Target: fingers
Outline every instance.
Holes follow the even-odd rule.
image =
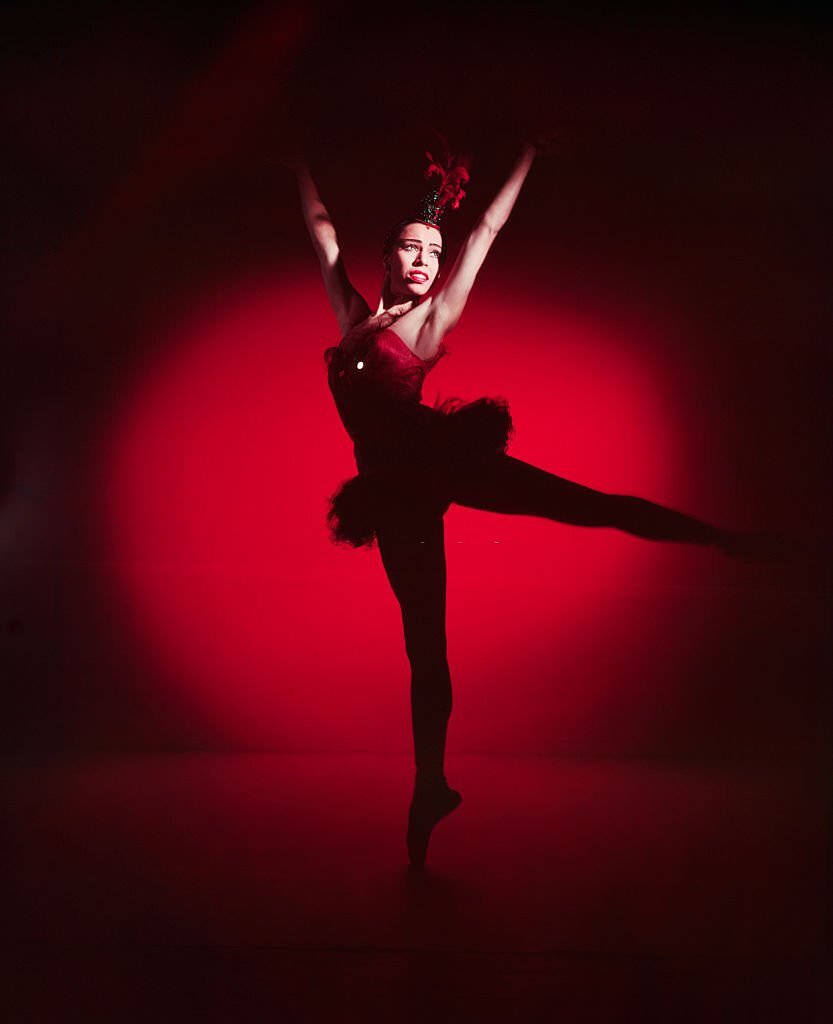
[[[402,315],[407,312],[413,307],[414,303],[413,299],[410,299],[402,303],[390,307],[388,311],[391,315],[397,317]]]
[[[545,132],[538,134],[532,138],[528,144],[539,155],[544,155],[551,154],[562,139],[557,132]]]
[[[286,168],[297,173],[307,169],[307,163],[303,154],[299,151],[288,149],[274,154],[270,161],[273,165]]]

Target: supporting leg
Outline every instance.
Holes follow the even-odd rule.
[[[424,863],[431,831],[439,821],[461,803],[460,794],[449,788],[444,777],[444,760],[447,728],[452,706],[451,680],[447,660],[445,623],[446,601],[446,570],[444,544],[444,523],[439,517],[416,525],[400,523],[378,531],[377,537],[384,567],[401,608],[407,654],[411,667],[411,700],[416,772],[414,793],[409,813],[407,843],[411,864],[420,868]]]
[[[444,525],[441,518],[417,525],[405,524],[378,531],[378,542],[384,568],[401,608],[406,650],[411,668],[411,705],[417,775],[422,781],[442,779],[447,726],[452,707],[451,679],[447,659],[445,622],[446,608],[446,569],[444,545]]]

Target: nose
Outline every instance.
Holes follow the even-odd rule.
[[[422,252],[418,250],[415,257],[414,261],[415,265],[424,265],[424,261],[423,257]]]

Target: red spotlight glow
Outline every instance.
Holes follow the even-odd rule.
[[[240,288],[171,330],[160,359],[143,369],[115,423],[105,451],[105,535],[118,593],[143,645],[187,697],[215,720],[232,742],[302,748],[409,749],[407,674],[398,610],[375,552],[343,550],[329,543],[324,520],[328,495],[354,471],[351,449],[326,387],[323,351],[336,333],[311,275]],[[586,672],[580,685],[554,692],[552,680],[583,674],[587,658],[607,657],[599,638],[612,629],[634,672],[653,644],[642,628],[629,633],[621,595],[632,569],[669,556],[668,549],[606,530],[592,530],[453,507],[447,516],[450,657],[457,701],[472,702],[471,714],[452,725],[452,744],[483,745],[493,716],[501,715],[507,744],[525,731],[527,748],[553,734],[539,723],[553,707],[565,736],[607,711],[603,696],[617,681]],[[450,340],[450,354],[427,379],[424,398],[504,394],[511,402],[517,432],[510,454],[592,487],[637,494],[674,505],[678,454],[658,368],[632,338],[544,301],[484,293]]]

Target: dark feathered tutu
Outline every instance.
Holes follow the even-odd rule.
[[[359,474],[343,483],[331,497],[327,518],[333,540],[356,547],[373,545],[379,528],[414,523],[442,516],[451,503],[455,481],[462,479],[486,458],[505,451],[514,429],[508,404],[503,398],[484,398],[466,403],[458,399],[448,399],[432,408],[421,404],[412,408],[421,414],[410,421],[407,442],[380,456],[361,458],[362,446],[357,444],[357,460],[361,468]]]

